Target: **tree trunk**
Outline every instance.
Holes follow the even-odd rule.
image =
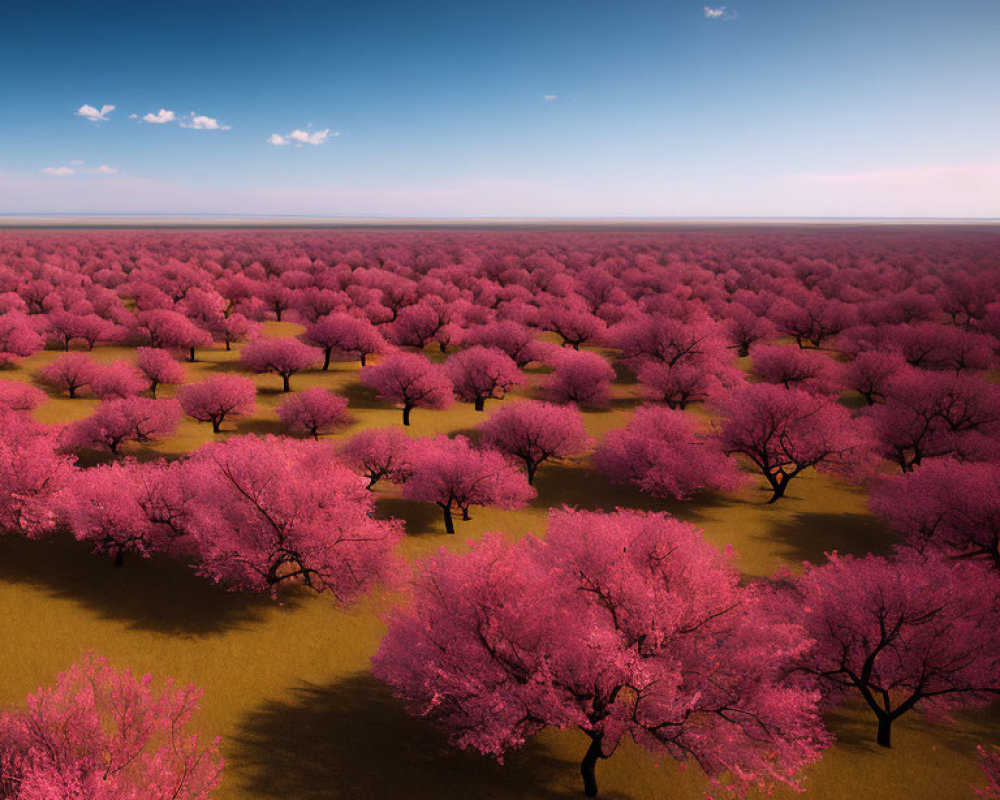
[[[290,392],[290,376],[286,374],[282,375],[283,385],[283,392]]]
[[[462,507],[462,520],[467,521],[471,520],[469,513],[468,507]]]
[[[525,464],[526,468],[526,472],[527,478],[529,485],[533,485],[533,482],[538,465],[526,460]]]
[[[331,359],[331,348],[326,348],[324,352],[324,362],[322,367],[323,371],[328,371]]]
[[[156,397],[156,391],[158,384],[156,381],[152,381],[150,386],[151,396],[154,400]]]
[[[477,411],[483,411],[484,409],[485,398],[477,397],[474,402],[474,409]]]
[[[187,359],[191,362],[194,362],[196,360],[195,355],[195,348],[191,347],[189,351],[189,359]]]
[[[360,357],[360,364],[362,367],[366,366],[366,354],[362,353]]]
[[[231,349],[231,343],[229,339],[226,339],[225,343],[225,347],[226,351],[230,351]]]
[[[879,716],[878,720],[877,739],[877,744],[882,747],[891,748],[891,729],[892,719],[887,716]]]
[[[779,499],[784,496],[788,483],[788,478],[780,475],[776,477],[774,476],[769,478],[773,491],[773,496],[769,499],[768,504],[773,504]]]
[[[411,406],[405,405],[403,409],[403,426],[410,426],[410,414]]]
[[[122,548],[118,548],[116,552],[114,557],[113,562],[114,567],[119,568],[123,566],[124,560],[124,552]]]
[[[212,422],[213,433],[219,433],[221,425],[222,418],[212,418],[211,422]]]
[[[584,794],[588,797],[598,797],[598,792],[595,770],[598,759],[606,757],[602,753],[601,742],[602,737],[592,738],[591,743],[581,763],[580,769],[584,784]]]
[[[69,398],[72,399],[75,397],[76,389],[77,387],[70,385],[68,388]]]
[[[453,519],[450,506],[444,506],[443,510],[446,532],[447,534],[455,534]]]

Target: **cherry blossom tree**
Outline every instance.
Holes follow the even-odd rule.
[[[209,346],[212,340],[211,335],[178,311],[167,309],[154,309],[137,313],[134,322],[136,334],[154,348],[180,349],[188,352],[188,361],[195,361],[196,348]]]
[[[19,359],[31,356],[43,349],[45,345],[45,338],[39,331],[32,319],[24,314],[14,311],[0,314],[0,366],[6,365]]]
[[[884,401],[890,382],[894,377],[907,369],[907,364],[900,352],[891,350],[863,351],[845,366],[840,375],[845,387],[858,392],[869,405]]]
[[[199,421],[212,423],[213,433],[219,433],[226,418],[249,416],[253,414],[256,408],[256,388],[252,379],[243,376],[216,374],[196,383],[178,387],[177,398],[184,413]]]
[[[116,566],[122,566],[126,552],[133,552],[146,557],[157,551],[181,551],[184,538],[183,524],[186,498],[179,476],[184,462],[151,462],[142,464],[128,458],[122,462],[75,471],[65,487],[56,496],[53,503],[57,517],[76,539],[92,543],[95,552],[108,552]]]
[[[995,604],[982,601],[1000,592],[1000,575],[978,562],[950,561],[909,551],[892,560],[871,556],[860,558],[832,555],[824,566],[809,566],[785,593],[782,606],[791,619],[799,620],[816,644],[802,654],[798,668],[818,679],[828,703],[835,703],[848,694],[859,693],[878,720],[877,744],[890,747],[893,721],[918,706],[927,714],[945,720],[951,710],[990,703],[1000,691],[1000,639],[996,635],[1000,612]]]
[[[305,391],[292,394],[276,409],[279,418],[291,432],[307,434],[318,440],[320,432],[327,432],[347,425],[353,420],[347,410],[347,399],[321,387],[314,387]]]
[[[816,395],[836,396],[840,394],[841,378],[837,364],[827,356],[821,353],[784,345],[758,345],[751,350],[754,372],[765,382],[781,385],[788,389],[797,388]]]
[[[13,380],[0,380],[0,405],[14,411],[32,411],[48,399],[45,393],[29,384]]]
[[[716,440],[700,431],[695,419],[679,410],[649,405],[637,408],[625,429],[610,431],[597,450],[593,458],[595,466],[613,482],[633,485],[642,491],[657,497],[689,498],[699,490],[730,491],[740,486],[741,478],[735,459],[722,453]]]
[[[592,445],[592,440],[588,437],[584,428],[582,415],[576,407],[535,401],[513,403],[498,410],[478,426],[485,444],[524,464],[528,483],[532,485],[538,467],[546,461],[566,459],[582,453]]]
[[[226,350],[230,352],[233,343],[242,342],[260,334],[260,324],[239,312],[234,312],[218,321],[211,329],[214,336],[223,342]]]
[[[320,361],[321,353],[317,348],[311,347],[293,338],[259,338],[244,346],[240,354],[242,362],[255,373],[274,373],[281,377],[283,384],[282,391],[289,392],[291,375],[310,368]]]
[[[554,368],[553,372],[542,385],[542,393],[546,400],[559,404],[574,403],[587,408],[602,408],[610,403],[610,383],[615,377],[615,371],[605,359],[596,353],[585,351],[561,351],[551,355],[548,360]]]
[[[199,573],[235,589],[276,592],[281,584],[301,583],[318,592],[329,591],[340,603],[350,603],[377,584],[392,580],[396,564],[393,552],[402,535],[400,523],[374,519],[372,495],[365,489],[363,480],[340,463],[332,449],[322,443],[269,436],[261,438],[250,435],[205,445],[194,453],[185,465],[185,476],[193,498],[184,526],[198,544]]]
[[[166,349],[139,347],[136,352],[136,364],[148,381],[151,394],[155,399],[157,387],[161,385],[177,385],[185,383],[185,374],[183,366],[174,359]]]
[[[747,357],[752,346],[758,343],[768,341],[776,337],[777,331],[773,323],[766,317],[759,315],[749,308],[743,305],[736,304],[727,310],[724,322],[725,333],[731,347],[736,349],[738,357]]]
[[[105,659],[89,655],[58,676],[54,685],[29,694],[25,711],[11,710],[0,713],[0,795],[11,800],[41,800],[61,798],[86,798],[96,800],[209,800],[220,779],[223,763],[218,753],[218,738],[206,746],[190,728],[201,694],[193,685],[177,689],[170,679],[157,691],[150,675],[134,676],[129,670],[117,671]]]
[[[530,536],[508,545],[499,534],[487,535],[463,555],[444,551],[417,565],[411,605],[389,613],[387,633],[372,665],[374,675],[390,685],[412,713],[445,728],[455,745],[499,757],[549,726],[581,729],[591,741],[580,766],[586,797],[597,796],[596,764],[612,755],[626,735],[655,755],[694,761],[713,779],[731,776],[733,788],[742,794],[749,786],[768,791],[774,784],[794,784],[795,772],[816,759],[828,740],[817,712],[817,695],[807,683],[787,678],[789,663],[809,646],[801,627],[771,615],[753,587],[743,587],[729,559],[704,542],[698,530],[663,513],[566,511],[552,511],[545,542]]]
[[[80,448],[101,449],[109,451],[113,455],[118,455],[123,444],[130,442],[146,442],[171,436],[176,432],[180,417],[180,410],[176,401],[134,397],[103,400],[90,417],[72,423],[65,429],[63,448],[72,451]]]
[[[791,480],[810,467],[849,476],[865,471],[871,457],[870,438],[862,421],[853,419],[847,409],[833,401],[799,390],[763,383],[749,385],[718,398],[717,405],[723,417],[716,430],[716,437],[723,451],[730,454],[739,453],[748,458],[761,473],[772,489],[770,504],[783,497]]]
[[[50,364],[40,370],[41,379],[67,393],[70,398],[74,398],[79,390],[88,384],[98,367],[97,363],[88,355],[81,353],[66,353],[61,355]]]
[[[947,457],[929,462],[910,472],[874,483],[869,490],[870,506],[873,512],[885,520],[889,527],[906,535],[908,544],[918,549],[933,548],[958,557],[980,557],[988,559],[1000,570],[1000,463],[963,463]]]
[[[395,353],[378,364],[363,367],[359,376],[362,383],[375,391],[379,396],[403,406],[403,425],[410,425],[410,413],[413,408],[444,409],[453,404],[453,386],[444,367],[431,362],[423,355],[412,353]]]
[[[46,533],[54,526],[55,519],[51,511],[52,496],[65,485],[73,471],[74,458],[57,452],[58,430],[35,421],[28,413],[13,411],[0,404],[0,532],[17,531],[31,535]]]
[[[533,361],[541,361],[545,354],[545,347],[535,339],[531,329],[525,325],[509,319],[489,322],[467,329],[464,335],[463,342],[468,345],[478,345],[501,350],[511,357],[520,369]]]
[[[367,488],[372,489],[379,480],[386,479],[393,483],[402,483],[410,476],[411,466],[408,455],[410,445],[413,440],[397,427],[364,429],[347,439],[338,449],[339,458],[352,470],[368,479]]]
[[[454,534],[453,512],[461,511],[463,521],[469,519],[469,509],[471,505],[490,506],[511,510],[523,507],[536,494],[523,475],[499,451],[473,448],[466,436],[451,437],[441,436],[413,440],[406,453],[410,463],[410,474],[403,486],[403,496],[408,499],[435,503],[441,507],[447,533]]]
[[[564,345],[571,347],[575,350],[579,350],[581,344],[598,339],[607,330],[603,320],[590,312],[584,302],[561,298],[544,301],[541,306],[538,323],[541,329],[557,333],[561,338]]]
[[[514,386],[523,382],[523,375],[513,360],[503,352],[497,349],[476,345],[449,356],[445,366],[454,387],[455,394],[462,400],[474,403],[475,410],[482,412],[486,399],[501,399]]]
[[[115,361],[108,364],[96,365],[88,381],[91,391],[102,400],[119,398],[132,397],[146,390],[149,386],[149,382],[144,373],[135,366],[127,362],[121,361]]]
[[[368,319],[344,312],[331,312],[321,317],[313,323],[307,325],[303,338],[307,343],[323,349],[323,370],[327,370],[334,355],[338,357],[346,356],[352,359],[359,359],[362,366],[366,365],[368,356],[388,352],[389,346],[382,335]]]

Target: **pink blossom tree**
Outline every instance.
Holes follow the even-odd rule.
[[[847,409],[833,401],[796,389],[785,389],[775,385],[763,383],[747,385],[718,399],[716,403],[723,416],[715,434],[723,452],[742,454],[751,461],[764,477],[772,490],[770,504],[784,496],[790,481],[810,467],[850,476],[863,471],[870,461],[871,446],[867,430],[861,421],[853,419]]]
[[[11,800],[43,800],[61,798],[86,798],[96,800],[209,800],[220,779],[223,761],[218,754],[218,739],[205,746],[189,728],[201,694],[193,685],[177,689],[169,679],[160,691],[155,689],[150,675],[134,676],[129,670],[116,671],[105,659],[89,655],[59,675],[53,687],[41,688],[27,697],[27,709],[0,712],[0,795]]]
[[[776,337],[777,331],[773,323],[766,317],[759,315],[749,308],[743,305],[736,304],[726,311],[724,323],[725,334],[729,342],[730,347],[736,350],[738,357],[748,357],[751,348],[755,344],[768,341]]]
[[[136,334],[154,348],[180,349],[188,352],[188,361],[195,361],[196,348],[210,346],[212,339],[210,334],[179,312],[168,309],[154,309],[137,313],[134,322]]]
[[[323,349],[323,370],[327,370],[333,356],[359,359],[362,366],[366,365],[368,356],[388,352],[389,346],[385,339],[368,319],[344,312],[332,312],[321,317],[313,323],[307,325],[303,338],[307,343]]]
[[[534,337],[532,330],[527,326],[512,320],[499,320],[472,327],[465,331],[463,342],[469,346],[478,345],[501,350],[511,357],[520,369],[533,361],[539,361],[545,356],[545,348]]]
[[[184,413],[199,421],[210,422],[214,433],[219,433],[224,419],[252,415],[256,408],[256,388],[252,379],[243,376],[216,374],[196,383],[180,387],[177,392],[177,398]]]
[[[582,453],[591,446],[593,440],[588,437],[584,428],[582,415],[576,407],[540,402],[529,401],[514,403],[498,410],[478,426],[483,438],[483,443],[523,463],[529,484],[533,484],[535,474],[539,466],[546,461],[566,459]]]
[[[89,356],[82,353],[66,353],[61,355],[52,363],[41,369],[40,374],[43,380],[61,390],[66,392],[70,398],[74,398],[79,390],[88,384],[99,365]]]
[[[158,386],[163,385],[177,385],[185,383],[185,374],[183,366],[174,359],[166,349],[139,347],[136,352],[136,364],[148,381],[151,394],[155,399]]]
[[[626,511],[611,512],[552,511],[545,542],[530,536],[508,545],[498,533],[483,538],[465,555],[443,551],[417,566],[412,603],[389,614],[387,633],[372,663],[374,676],[388,683],[412,713],[445,728],[454,744],[500,758],[546,727],[579,728],[591,741],[581,764],[585,796],[597,796],[596,766],[628,736],[655,755],[694,761],[713,779],[729,775],[737,792],[752,786],[766,791],[776,784],[794,784],[795,772],[816,759],[827,742],[810,685],[786,677],[790,661],[809,646],[801,627],[771,616],[753,588],[742,586],[729,559],[704,542],[696,528],[665,515]]]
[[[410,474],[403,486],[403,496],[407,499],[436,503],[442,510],[447,534],[454,534],[453,512],[461,511],[463,520],[469,520],[469,507],[475,505],[514,509],[524,507],[536,494],[523,475],[499,451],[473,448],[465,436],[450,437],[442,436],[412,440],[407,453],[410,464]]]
[[[31,356],[43,349],[45,345],[45,339],[29,316],[16,311],[12,311],[0,314],[0,367],[13,362],[18,359]]]
[[[375,391],[379,396],[402,406],[403,425],[408,426],[410,422],[410,413],[413,408],[444,409],[453,404],[453,386],[444,367],[434,364],[421,354],[409,353],[398,353],[388,357],[380,363],[363,367],[359,376],[362,383]]]
[[[13,380],[0,380],[0,405],[14,411],[32,411],[48,399],[45,393],[29,384]]]
[[[558,404],[574,403],[587,408],[602,408],[610,403],[610,383],[615,377],[615,371],[607,361],[597,353],[585,351],[562,351],[552,354],[548,359],[554,368],[553,372],[544,383],[541,390],[545,399]]]
[[[1000,570],[1000,464],[959,462],[949,457],[929,462],[910,472],[874,483],[869,490],[870,506],[873,512],[885,520],[889,527],[906,535],[908,544],[918,549],[932,548],[957,557],[985,558]]]
[[[302,392],[294,393],[278,406],[277,413],[279,418],[291,432],[310,435],[318,441],[320,432],[327,432],[348,425],[353,419],[347,411],[347,399],[321,387],[314,387]]]
[[[211,329],[214,336],[223,342],[226,350],[230,352],[233,343],[245,341],[259,334],[260,328],[259,323],[238,312],[234,312],[219,320]]]
[[[408,456],[410,444],[414,441],[397,427],[362,430],[347,439],[338,449],[339,458],[355,472],[368,479],[367,488],[372,489],[379,480],[386,479],[393,483],[403,483],[411,474],[411,464]]]
[[[657,497],[689,498],[698,490],[729,491],[738,487],[742,481],[734,458],[722,453],[716,441],[700,431],[695,419],[679,410],[647,405],[637,409],[624,430],[610,431],[593,457],[595,466],[613,482],[633,485],[642,491]]]
[[[640,364],[637,371],[637,378],[647,396],[666,403],[669,407],[684,410],[690,403],[705,401],[725,388],[729,388],[745,380],[742,371],[730,365],[719,364],[713,369],[704,364],[686,361],[673,366],[659,361],[647,360]]]
[[[523,375],[513,360],[503,352],[497,349],[476,345],[449,356],[445,366],[454,387],[455,394],[462,400],[474,403],[475,410],[482,412],[486,399],[502,399],[511,388],[523,382]]]
[[[103,400],[90,417],[71,423],[65,430],[63,444],[64,448],[72,451],[80,448],[103,449],[116,456],[120,453],[122,445],[129,442],[146,442],[171,436],[176,432],[180,417],[180,410],[176,401],[134,397]]]
[[[279,375],[283,381],[282,392],[290,392],[290,376],[310,368],[319,362],[322,354],[317,348],[311,347],[293,338],[259,338],[244,346],[240,355],[242,363],[256,373],[271,373]]]
[[[841,381],[839,368],[834,361],[822,353],[784,345],[758,345],[751,350],[754,371],[764,382],[781,385],[787,388],[797,388],[816,395],[837,396],[840,392]]]
[[[184,467],[193,502],[184,526],[198,544],[199,573],[236,589],[276,592],[279,585],[299,582],[318,592],[329,591],[339,602],[348,603],[394,575],[395,563],[393,552],[402,535],[398,522],[374,519],[372,498],[361,479],[338,461],[332,449],[322,443],[269,436],[260,438],[251,435],[205,445],[192,455]]]
[[[907,363],[898,351],[875,350],[861,352],[845,366],[841,373],[844,386],[859,393],[869,405],[884,401],[891,380],[897,375],[907,370]]]
[[[52,497],[65,485],[73,471],[75,458],[57,453],[58,437],[57,430],[37,422],[28,413],[13,411],[0,404],[0,532],[17,531],[31,535],[46,533],[54,527],[55,519],[51,511]]]
[[[102,400],[119,398],[132,397],[146,390],[149,386],[149,382],[144,373],[135,366],[127,362],[121,361],[115,361],[108,364],[100,364],[95,367],[88,381],[90,390]]]
[[[585,302],[575,299],[560,298],[544,301],[540,308],[538,324],[541,329],[557,333],[561,338],[564,345],[579,350],[581,344],[598,339],[605,333],[606,326],[603,320],[590,312]]]
[[[176,551],[184,536],[185,495],[179,478],[184,462],[169,463],[162,461],[141,464],[131,459],[121,462],[75,471],[67,484],[56,496],[53,503],[57,517],[77,540],[91,543],[95,552],[107,552],[116,566],[122,566],[126,552],[133,552],[146,557],[157,551]]]
[[[781,604],[789,619],[798,620],[816,643],[802,654],[797,668],[819,680],[827,702],[832,704],[848,694],[859,693],[878,719],[877,744],[890,747],[892,722],[918,705],[925,713],[945,720],[951,710],[990,703],[1000,691],[1000,639],[996,635],[1000,614],[995,603],[983,603],[984,597],[996,597],[1000,589],[1000,576],[982,564],[924,556],[909,551],[891,561],[880,557],[853,558],[830,555],[828,564],[809,567],[786,593]]]

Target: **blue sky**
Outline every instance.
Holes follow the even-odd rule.
[[[993,0],[903,1],[733,0],[730,5],[676,0],[337,3],[294,0],[171,0],[161,3],[21,1],[0,4],[0,213],[190,213],[426,216],[889,216],[1000,217],[1000,5]],[[115,108],[91,120],[106,104]]]

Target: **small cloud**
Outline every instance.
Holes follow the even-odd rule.
[[[296,129],[285,135],[274,133],[267,139],[268,143],[275,146],[283,146],[291,144],[298,146],[305,145],[320,145],[329,138],[340,136],[339,132],[328,129],[324,129],[319,131],[311,131]]]
[[[116,108],[116,106],[105,104],[99,109],[88,104],[84,104],[74,113],[92,122],[104,121],[108,121],[108,114]]]
[[[197,115],[193,111],[180,122],[180,127],[198,130],[230,130],[232,126],[226,125],[221,125],[217,119],[202,115]]]
[[[41,170],[42,174],[54,176],[67,176],[75,174],[76,170],[74,168],[67,166],[61,166],[57,167],[46,167]]]
[[[555,101],[558,99],[558,95],[554,94],[546,94],[543,98],[545,103],[550,103]]]
[[[148,113],[143,116],[142,120],[148,123],[155,124],[163,124],[175,121],[176,115],[174,111],[162,108],[156,113]],[[138,115],[132,115],[133,118]]]
[[[736,19],[738,15],[736,11],[732,10],[725,6],[714,7],[705,5],[703,11],[705,18],[726,21],[730,21]]]
[[[101,164],[96,167],[85,166],[83,161],[74,160],[69,163],[74,166],[52,166],[46,167],[41,170],[42,174],[53,176],[90,175],[113,175],[118,174],[118,169],[106,164]]]
[[[118,174],[118,169],[105,164],[101,164],[97,169],[97,172],[104,174]]]

